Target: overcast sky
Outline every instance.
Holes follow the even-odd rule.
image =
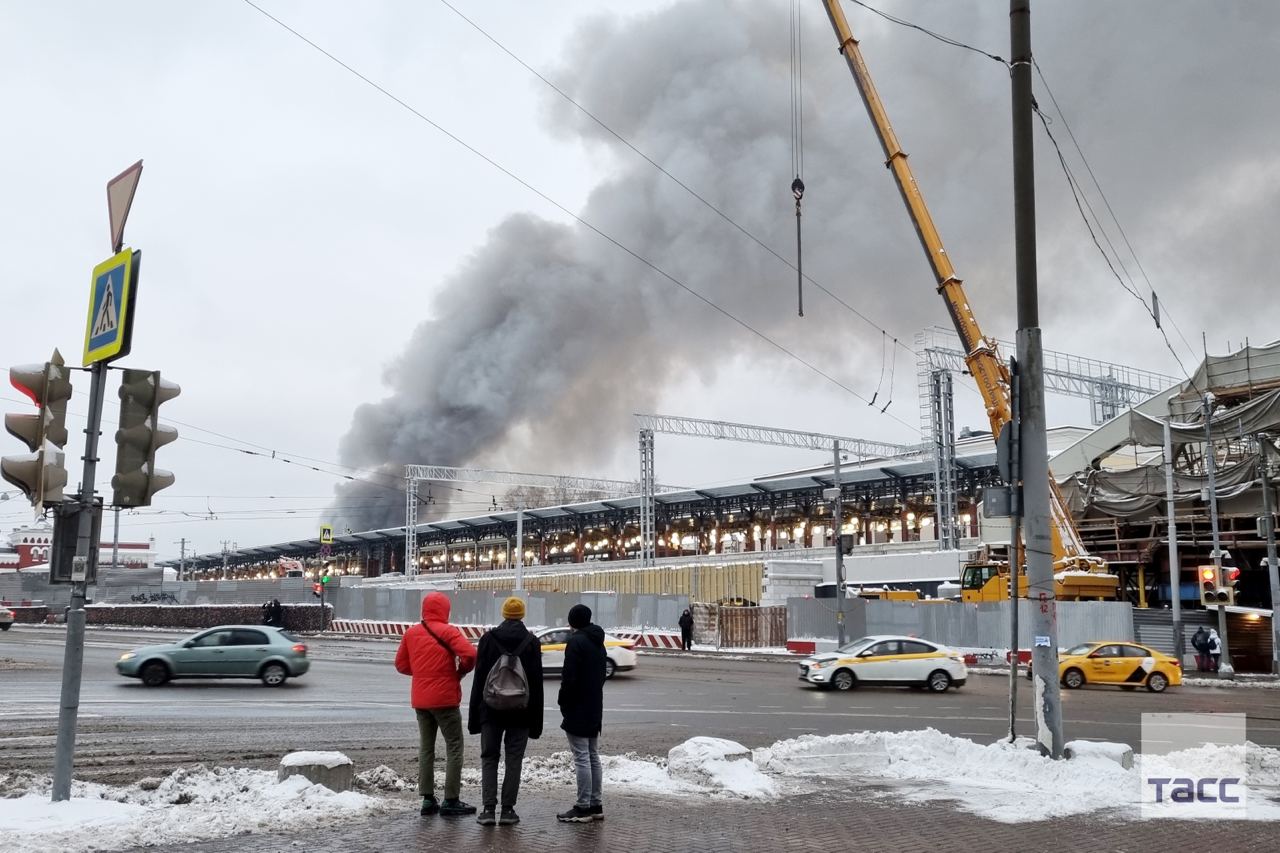
[[[182,434],[159,458],[179,479],[146,511],[122,516],[122,539],[154,537],[163,556],[175,556],[183,536],[197,552],[302,538],[372,499],[337,476],[408,461],[635,479],[638,466],[629,412],[647,410],[911,442],[919,438],[914,355],[886,343],[881,328],[910,348],[916,330],[948,319],[820,5],[805,4],[805,270],[872,320],[871,324],[809,287],[804,320],[795,316],[795,273],[596,125],[441,2],[261,2],[262,7],[554,201],[553,205],[239,0],[199,4],[156,2],[40,4],[0,2],[0,104],[6,116],[0,246],[6,259],[0,366],[45,360],[54,346],[79,364],[90,269],[109,255],[105,181],[140,157],[146,162],[125,240],[145,254],[133,353],[122,365],[160,370],[184,389],[163,411]],[[1280,171],[1275,60],[1280,54],[1280,10],[1273,2],[1039,2],[1033,3],[1033,40],[1039,65],[1138,257],[1110,230],[1140,294],[1159,289],[1171,341],[1189,370],[1206,334],[1210,352],[1277,339],[1273,277]],[[499,2],[464,7],[473,22],[786,259],[795,259],[786,2],[567,2],[550,4]],[[984,330],[1005,339],[1014,335],[1008,76],[1001,65],[845,5],[876,83]],[[1175,374],[1181,370],[1138,301],[1123,291],[1085,230],[1046,135],[1036,131],[1042,322],[1046,347]],[[658,479],[687,486],[722,482],[816,461],[811,454],[658,437]],[[999,56],[1008,56],[1008,15],[1001,2],[883,2],[871,4]],[[785,355],[565,214],[567,209],[809,363]],[[70,422],[76,485],[89,380],[80,374]],[[1036,92],[1078,178],[1089,179],[1039,79]],[[500,489],[474,486],[453,495],[455,514],[478,513]],[[958,381],[959,424],[986,428],[978,396]],[[1087,403],[1050,398],[1055,422],[1086,422]],[[0,530],[31,517],[14,494],[0,506]],[[97,484],[109,494],[111,422]],[[5,411],[25,410],[13,390],[0,393]],[[1106,209],[1089,182],[1090,204]]]

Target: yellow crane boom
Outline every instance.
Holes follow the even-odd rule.
[[[934,275],[941,295],[964,348],[966,363],[979,388],[994,436],[1011,420],[1010,378],[1007,366],[1000,356],[995,341],[983,334],[972,311],[961,280],[957,276],[908,164],[908,159],[897,138],[873,83],[857,42],[850,29],[839,0],[823,0],[838,40],[840,53],[845,57],[886,157],[886,164],[893,175]],[[1055,570],[1079,569],[1096,571],[1105,568],[1105,563],[1087,553],[1057,485],[1050,475],[1051,533]]]

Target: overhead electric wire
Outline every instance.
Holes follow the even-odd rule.
[[[767,344],[854,397],[866,401],[865,397],[848,385],[707,297],[678,278],[531,184],[509,169],[427,116],[393,93],[268,12],[250,0],[242,1],[261,14],[455,143],[485,162],[615,247]],[[888,416],[914,432],[918,432],[918,428],[895,416]]]
[[[1189,382],[1195,384],[1194,375],[1188,371],[1170,341],[1153,306],[1149,306],[1145,298],[1123,280],[1110,257],[1103,248],[1084,210],[1088,208],[1118,262],[1128,276],[1128,271],[1087,198],[1073,176],[1060,147],[1049,127],[1049,121],[1037,104],[1033,105],[1056,153],[1079,211],[1094,243],[1122,288],[1139,301],[1153,320],[1165,344]],[[1153,303],[1157,294],[1087,159],[1072,132],[1064,114],[1057,102],[1042,71],[1033,57],[1032,63],[1077,152],[1123,239],[1125,244],[1153,294]],[[860,0],[849,1],[895,24],[918,31],[945,44],[973,52],[988,58],[1009,69],[1011,64],[1001,56],[933,31],[907,20],[888,14]],[[1169,320],[1188,351],[1194,354],[1194,350],[1170,315]]]

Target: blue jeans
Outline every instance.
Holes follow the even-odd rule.
[[[583,808],[601,805],[602,785],[602,770],[598,750],[598,737],[585,738],[566,733],[573,756],[576,771],[577,787],[577,806]]]

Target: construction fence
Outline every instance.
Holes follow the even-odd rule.
[[[579,565],[559,571],[542,567],[526,572],[522,579],[526,590],[557,593],[578,593],[607,590],[622,594],[677,595],[696,601],[714,603],[729,599],[745,600],[754,603],[759,602],[764,576],[763,559],[717,564],[660,565],[647,567],[584,569]],[[458,590],[510,590],[515,577],[510,571],[473,576],[460,575],[455,583]]]
[[[994,649],[1010,649],[1010,604],[1006,601],[985,603],[885,601],[848,598],[845,602],[845,634],[849,639],[878,634],[917,636],[955,647]],[[1135,639],[1132,605],[1127,602],[1059,601],[1057,605],[1059,647],[1100,639],[1130,641]],[[790,598],[786,606],[790,639],[835,640],[837,635],[836,599]],[[1019,649],[1033,646],[1032,609],[1037,604],[1023,599],[1019,611]]]

